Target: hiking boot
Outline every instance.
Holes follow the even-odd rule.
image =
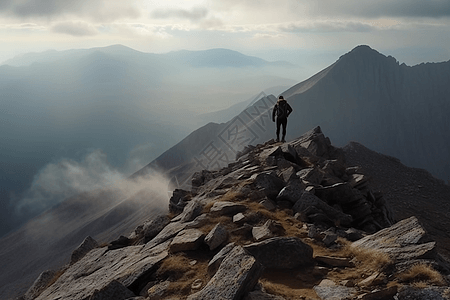
[[[284,143],[286,142],[285,139],[282,139],[281,142]]]

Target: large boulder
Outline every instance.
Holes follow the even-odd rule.
[[[161,232],[161,231],[170,221],[170,219],[165,214],[163,215],[158,215],[152,219],[145,222],[134,230],[134,233],[129,237],[132,239],[142,239],[144,243],[148,242]]]
[[[195,250],[199,248],[203,242],[205,236],[201,230],[195,229],[187,229],[178,233],[175,237],[171,243],[169,247],[170,252],[174,253],[175,252]]]
[[[135,296],[135,294],[124,286],[119,282],[115,280],[114,280],[100,290],[95,290],[91,297],[90,296],[89,300],[121,300],[130,298]]]
[[[210,250],[214,250],[215,249],[226,242],[228,238],[228,232],[224,225],[220,223],[218,223],[208,234],[205,238],[205,243],[209,246]]]
[[[306,186],[298,179],[292,178],[287,184],[279,193],[276,198],[276,201],[285,201],[285,200],[289,201],[293,204],[294,204],[298,201],[305,190]]]
[[[55,279],[57,275],[57,271],[52,270],[49,270],[42,272],[39,276],[34,282],[32,286],[28,289],[24,296],[24,300],[30,300],[34,299],[42,293],[45,289],[51,282],[51,281]]]
[[[329,149],[331,145],[329,138],[325,137],[321,130],[322,129],[318,126],[304,134],[298,139],[299,145],[305,148],[312,154],[319,157],[329,157]]]
[[[275,200],[277,196],[281,190],[285,185],[284,181],[276,176],[273,175],[269,173],[261,173],[253,176],[251,178],[257,190],[260,190],[264,192],[267,197],[273,200]]]
[[[424,258],[436,259],[436,243],[429,240],[424,229],[420,224],[417,218],[413,216],[407,219],[401,221],[388,228],[378,231],[378,232],[360,239],[352,243],[352,247],[356,247],[364,249],[376,250],[386,254],[392,259],[397,262],[400,261]]]
[[[170,242],[166,242],[150,249],[142,245],[125,247],[112,251],[108,251],[107,248],[97,248],[92,250],[76,263],[72,265],[50,286],[39,295],[36,300],[58,299],[71,300],[88,299],[97,291],[105,290],[115,280],[127,288],[139,284],[139,279],[153,270],[164,259],[168,256],[167,248]]]
[[[71,257],[70,264],[73,264],[79,260],[83,257],[90,251],[95,248],[99,246],[96,240],[89,236],[87,236],[84,240],[72,253]]]
[[[233,215],[240,212],[244,211],[248,208],[246,206],[238,203],[226,201],[219,201],[214,203],[209,212],[218,215]]]
[[[308,218],[313,219],[310,221],[314,221],[313,217],[321,214],[327,218],[322,221],[326,224],[329,219],[333,224],[327,224],[330,225],[334,225],[338,223],[342,226],[346,227],[350,227],[353,220],[352,216],[346,214],[339,210],[334,208],[329,205],[324,201],[314,195],[310,193],[305,191],[302,195],[300,199],[296,202],[293,208],[294,213],[298,213],[303,214]],[[308,221],[307,219],[304,221]]]
[[[290,269],[305,265],[310,265],[314,263],[313,255],[313,249],[298,238],[294,237],[274,237],[261,242],[251,244],[243,247],[248,251],[266,268],[285,269]]]
[[[174,218],[172,221],[190,222],[200,215],[203,209],[203,207],[199,199],[193,199],[185,206],[181,214]]]
[[[218,270],[203,289],[196,293],[191,295],[186,299],[191,300],[213,300],[217,299],[228,300],[241,300],[248,292],[252,290],[258,281],[263,269],[253,256],[249,254],[240,246],[235,246],[228,254],[222,262]]]
[[[176,214],[181,213],[188,202],[192,197],[192,196],[191,192],[180,189],[175,189],[172,194],[172,196],[169,201],[169,211]]]
[[[228,244],[224,247],[212,258],[208,264],[208,273],[211,278],[214,274],[215,274],[219,267],[222,262],[231,250],[233,250],[236,246],[234,242]]]
[[[321,199],[331,204],[335,204],[344,205],[349,204],[357,200],[355,197],[352,187],[348,184],[343,182],[338,183],[323,187],[316,187],[315,191],[315,195]]]

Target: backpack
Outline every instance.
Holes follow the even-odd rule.
[[[287,118],[287,102],[285,101],[280,101],[277,106],[277,111],[276,113],[278,118]]]

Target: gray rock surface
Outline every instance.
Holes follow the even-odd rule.
[[[98,243],[91,237],[89,236],[84,239],[84,241],[72,252],[70,264],[72,264],[78,261],[79,260],[90,251],[95,248],[98,247]]]
[[[224,247],[212,258],[208,264],[208,273],[211,278],[214,274],[215,274],[219,267],[222,262],[228,254],[229,252],[235,248],[236,244],[234,243],[229,243]]]
[[[144,242],[147,242],[153,238],[170,222],[169,218],[165,215],[159,215],[149,221],[144,223],[143,226],[142,230],[142,234],[144,238]]]
[[[287,184],[279,193],[276,198],[276,201],[281,201],[286,200],[291,202],[294,204],[300,199],[306,187],[299,179],[294,178],[290,180]]]
[[[61,275],[57,281],[43,292],[36,300],[60,299],[69,300],[89,299],[93,295],[96,290],[101,290],[106,287],[115,280],[127,287],[133,284],[142,275],[146,273],[168,256],[167,250],[169,243],[167,242],[151,249],[146,249],[145,246],[132,246],[106,252],[106,248],[98,248],[91,251],[79,261],[71,266]]]
[[[214,250],[215,249],[226,242],[228,238],[228,232],[225,226],[220,223],[219,223],[208,233],[204,240],[207,245],[209,246],[210,250]]]
[[[376,250],[388,254],[394,261],[409,260],[423,258],[436,258],[436,251],[435,242],[426,242],[427,240],[426,233],[416,217],[411,217],[401,221],[388,228],[379,231],[375,234],[369,235],[355,242],[353,242],[352,247],[356,247]]]
[[[299,200],[295,204],[293,207],[293,211],[296,213],[303,213],[308,217],[318,213],[322,213],[330,220],[334,223],[338,222],[342,226],[350,226],[353,219],[350,215],[346,214],[341,211],[334,208],[327,204],[327,203],[316,196],[308,192],[304,192]],[[318,209],[313,211],[313,208]]]
[[[313,256],[312,258],[313,251],[310,246],[302,242],[299,238],[293,237],[276,237],[260,242],[251,244],[243,247],[248,251],[266,268],[287,269],[295,268],[302,265],[310,265],[314,263]]]
[[[197,229],[187,229],[178,233],[171,242],[169,247],[169,251],[173,253],[183,251],[190,251],[198,249],[204,241],[205,234],[204,236],[203,232]]]
[[[325,300],[334,300],[351,299],[355,299],[357,292],[355,288],[348,287],[337,285],[330,280],[326,279],[321,281],[321,283],[313,288],[316,293],[320,299]]]
[[[133,292],[128,289],[119,282],[115,280],[113,280],[107,285],[106,286],[99,290],[95,290],[91,297],[90,296],[89,300],[121,300],[130,298],[135,296]]]
[[[246,300],[286,300],[283,297],[274,295],[261,291],[251,291],[245,299]]]
[[[246,206],[238,203],[225,201],[219,201],[214,203],[210,210],[210,212],[218,215],[233,215],[235,214],[246,210]]]
[[[262,267],[253,256],[249,255],[242,247],[237,246],[232,249],[221,263],[219,268],[215,274],[201,291],[191,295],[186,299],[191,300],[213,300],[217,299],[230,300],[239,300],[250,291],[254,288],[262,272]]]
[[[24,296],[24,300],[32,300],[39,296],[42,292],[47,286],[55,277],[57,273],[57,271],[52,270],[48,270],[43,272],[42,272],[25,294]]]

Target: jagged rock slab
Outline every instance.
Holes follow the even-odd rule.
[[[251,291],[245,299],[246,300],[286,300],[283,297],[266,293],[262,291]]]
[[[201,203],[198,199],[194,199],[190,201],[189,201],[187,205],[184,207],[183,212],[172,220],[173,222],[178,221],[185,222],[189,222],[193,220],[198,216],[201,214],[203,207]]]
[[[165,215],[158,215],[160,216],[156,216],[153,220],[143,223],[142,234],[145,238],[145,242],[149,241],[161,232],[162,229],[170,222],[169,218]]]
[[[262,272],[262,267],[253,256],[248,254],[241,246],[235,246],[228,254],[222,262],[216,273],[202,290],[189,296],[187,300],[213,300],[217,299],[230,300],[240,300],[248,292],[252,290],[256,284]]]
[[[279,193],[276,198],[276,201],[281,201],[285,200],[289,201],[294,204],[300,199],[305,190],[306,186],[298,179],[291,179],[287,184]]]
[[[214,203],[210,210],[210,212],[215,214],[222,215],[233,215],[240,212],[244,211],[248,208],[244,205],[232,202],[224,201],[219,201]]]
[[[211,230],[205,238],[205,243],[209,246],[210,250],[214,250],[215,249],[226,242],[228,238],[228,232],[224,225],[223,226],[220,222]]]
[[[72,252],[70,264],[72,264],[78,261],[90,251],[95,248],[98,247],[98,243],[92,238],[93,237],[87,236],[81,244]]]
[[[402,260],[407,260],[425,258],[434,258],[436,254],[436,247],[435,242],[422,243],[426,240],[426,233],[416,217],[411,217],[401,221],[388,228],[383,229],[376,233],[365,237],[355,242],[353,242],[352,247],[357,247],[376,250],[387,254],[393,259],[397,261]]]
[[[325,279],[318,285],[313,287],[313,289],[321,300],[333,300],[350,299],[354,299],[357,294],[356,289],[339,285],[336,285],[332,280]]]
[[[130,298],[135,296],[133,292],[128,289],[119,282],[115,280],[114,280],[100,290],[95,290],[93,294],[89,299],[90,300],[121,300]]]
[[[266,173],[259,173],[261,174],[256,174],[251,177],[255,186],[260,190],[264,192],[267,197],[274,200],[285,185],[284,181],[281,179],[273,175]]]
[[[327,265],[334,267],[353,267],[355,266],[351,261],[349,258],[336,257],[324,256],[316,256],[315,259],[316,260],[326,264]]]
[[[153,300],[163,299],[164,295],[166,292],[170,284],[170,281],[165,281],[155,285],[150,288],[149,288],[147,292],[148,296],[147,298]]]
[[[423,289],[419,289],[411,287],[405,287],[398,292],[397,299],[400,300],[414,300],[418,299],[423,300],[448,300],[448,296],[445,295],[449,292],[447,287],[430,287]]]
[[[215,274],[219,267],[222,262],[228,254],[230,251],[234,249],[236,245],[233,242],[228,244],[224,247],[212,258],[208,264],[208,273],[211,278],[214,274]]]
[[[42,272],[25,294],[24,296],[24,300],[31,300],[36,298],[47,286],[54,277],[55,276],[57,272],[52,270],[49,270]]]
[[[197,250],[200,247],[204,240],[204,236],[203,232],[197,229],[187,229],[178,233],[172,241],[169,247],[169,251],[173,253],[183,251]]]
[[[314,263],[313,256],[312,258],[313,251],[310,246],[302,242],[299,238],[293,237],[276,237],[260,242],[251,244],[244,247],[247,250],[266,268],[289,269],[304,265],[309,265]]]
[[[172,222],[163,228],[160,233],[145,245],[145,249],[150,249],[176,236],[180,232],[185,229],[194,228],[199,228],[207,222],[207,218],[205,215],[201,215],[192,221],[185,223],[180,221],[176,222]]]
[[[169,255],[167,251],[169,241],[151,249],[147,249],[143,246],[133,246],[121,248],[116,250],[106,251],[106,248],[98,248],[91,251],[84,257],[76,263],[71,266],[61,275],[57,281],[43,292],[36,300],[60,299],[69,300],[81,300],[88,299],[93,295],[96,290],[101,290],[109,285],[112,281],[116,280],[126,287],[130,286],[141,276],[147,273]]]
[[[349,226],[353,220],[351,216],[340,211],[332,207],[322,200],[316,196],[310,193],[305,191],[302,195],[300,199],[297,201],[293,207],[293,211],[296,213],[303,213],[309,211],[314,207],[324,214],[326,217],[334,222],[339,222],[343,226]]]
[[[380,290],[376,290],[369,293],[364,294],[359,297],[362,300],[372,300],[389,299],[393,299],[393,298],[397,293],[397,286],[393,286],[388,288]],[[412,300],[416,299],[420,299],[422,300],[425,298],[407,298]],[[437,298],[432,298],[435,299],[439,299]],[[398,298],[396,299],[400,299],[402,298]]]

